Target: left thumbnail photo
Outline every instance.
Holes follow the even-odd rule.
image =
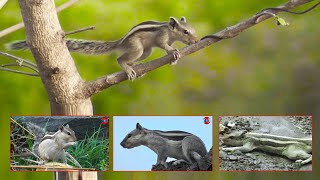
[[[10,123],[11,128],[10,135],[10,167],[11,171],[72,171],[76,170],[87,171],[105,171],[109,170],[109,116],[10,116]]]

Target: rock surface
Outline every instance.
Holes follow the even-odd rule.
[[[163,165],[154,165],[151,170],[154,171],[212,171],[212,147],[209,152],[206,155],[206,156],[201,159],[201,167],[199,167],[197,163],[189,164],[182,162],[176,165],[172,165],[175,161],[168,162],[167,164],[167,168]]]
[[[44,128],[49,132],[56,132],[62,124],[63,125],[69,124],[70,128],[74,131],[78,140],[81,140],[85,138],[85,136],[90,136],[98,129],[101,124],[101,120],[102,116],[69,116],[71,117],[65,116],[52,116],[54,117],[48,116],[22,116],[20,117],[14,117],[12,118],[16,119],[19,123],[24,124],[28,122],[32,123],[42,128]],[[104,126],[101,126],[102,130],[100,132],[99,137],[102,138],[106,138],[108,133],[108,124]]]
[[[232,130],[246,130],[250,132],[264,133],[292,137],[310,137],[312,132],[312,121],[310,116],[305,117],[293,116],[274,117],[260,116],[253,116],[249,117],[243,116],[227,116],[222,118],[220,123],[225,124],[229,121],[235,122],[236,126],[232,127]],[[219,154],[220,166],[220,170],[237,170],[241,171],[246,170],[312,170],[312,163],[300,166],[293,161],[285,157],[277,155],[265,153],[266,152],[253,151],[249,153],[227,153],[221,150],[220,150]],[[221,136],[220,134],[220,143],[219,141],[220,148],[229,147],[222,143]]]

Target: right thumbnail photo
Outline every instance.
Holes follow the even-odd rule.
[[[312,136],[312,116],[219,116],[219,167],[220,171],[312,171],[312,143],[313,145]]]

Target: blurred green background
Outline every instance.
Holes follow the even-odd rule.
[[[287,27],[277,26],[275,20],[269,20],[251,28],[232,39],[226,40],[183,58],[176,66],[166,66],[151,72],[133,82],[127,81],[112,87],[92,97],[95,114],[140,115],[188,115],[213,114],[216,121],[219,115],[302,115],[306,114],[314,116],[314,137],[319,137],[320,97],[320,55],[319,46],[320,38],[319,7],[311,12],[304,15],[281,14],[291,25]],[[82,0],[73,6],[59,13],[59,18],[62,27],[66,32],[84,27],[94,25],[97,30],[78,33],[67,38],[73,38],[99,40],[115,40],[121,38],[133,26],[143,21],[150,20],[167,21],[170,16],[178,17],[185,16],[190,24],[197,30],[199,37],[214,33],[248,18],[264,8],[277,6],[287,1],[266,1],[202,0],[176,1],[166,0],[158,1],[146,0],[124,1]],[[1,179],[53,179],[53,173],[18,173],[9,171],[9,115],[33,115],[50,114],[50,109],[45,90],[42,85],[40,78],[21,75],[0,71],[1,122],[0,175]],[[103,174],[104,179],[145,179],[149,178],[164,179],[207,179],[211,178],[228,179],[266,179],[277,178],[310,179],[320,177],[319,168],[319,153],[314,154],[314,173],[283,172],[271,173],[231,173],[218,171],[218,155],[217,124],[215,124],[214,135],[214,169],[213,173],[116,172],[107,172]],[[99,56],[86,56],[73,53],[74,59],[83,78],[89,80],[121,70],[115,59],[115,54]],[[0,31],[19,22],[22,20],[18,3],[14,0],[10,0],[0,11]],[[5,44],[15,40],[25,39],[25,33],[22,29],[0,39],[0,50],[5,52]],[[18,52],[8,51],[13,54],[34,61],[31,53],[27,51]],[[165,54],[162,50],[155,48],[149,60],[159,57]],[[314,152],[319,151],[319,139],[315,138]],[[0,57],[0,64],[10,62],[6,57]],[[57,6],[63,4],[67,0],[55,0]],[[314,2],[297,9],[301,11],[311,6]],[[180,43],[176,43],[179,48],[184,46]]]

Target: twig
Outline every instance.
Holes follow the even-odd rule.
[[[281,8],[268,8],[264,9],[257,13],[257,15],[265,11],[272,10],[278,12],[285,12],[293,14],[297,14],[299,15],[304,14],[312,10],[318,6],[319,4],[320,6],[320,2],[317,3],[313,6],[309,8],[304,11],[300,12],[295,12],[291,11]]]
[[[2,64],[1,67],[9,67],[14,66],[25,67],[30,69],[38,73],[39,73],[38,69],[36,69],[33,67],[25,64],[21,64],[21,65],[17,63],[12,63],[8,64]]]
[[[93,26],[89,26],[91,27],[82,28],[77,30],[66,32],[65,35],[68,35],[77,33],[89,30],[93,30],[96,28]]]
[[[41,158],[36,154],[30,150],[28,149],[25,150],[27,151],[33,155],[35,157],[41,161]],[[36,160],[36,162],[37,162],[37,161]],[[41,163],[41,162],[40,161],[40,163]],[[39,164],[39,163],[38,162],[38,164]]]
[[[185,56],[200,50],[214,43],[216,43],[224,39],[232,38],[236,36],[245,30],[273,16],[267,13],[266,15],[255,15],[252,17],[233,26],[227,28],[215,34],[206,36],[201,39],[198,43],[185,47],[179,50],[181,57]],[[123,81],[127,80],[127,76],[125,72],[121,71],[122,72],[118,72],[108,75],[106,75],[95,80],[87,82],[83,91],[86,97],[88,98],[104,89],[108,88]],[[151,61],[146,63],[135,65],[133,68],[137,74],[138,77],[148,72],[168,64],[174,60],[173,55],[167,55],[160,58]],[[289,10],[312,1],[314,0],[296,0],[294,1],[290,1],[283,5],[276,7],[283,10]],[[259,18],[259,21],[256,19]]]
[[[2,55],[16,60],[16,62],[22,65],[24,63],[25,63],[35,68],[37,68],[37,65],[36,64],[29,61],[13,55],[6,53],[0,51],[0,55]]]
[[[66,154],[68,157],[68,159],[74,163],[77,167],[82,168],[82,167],[79,163],[70,153],[66,152]],[[71,159],[69,159],[69,158],[70,158]]]
[[[59,12],[71,6],[80,0],[71,0],[63,4],[56,8],[56,11]]]
[[[27,129],[24,127],[19,124],[21,123],[19,123],[11,117],[10,116],[10,120],[14,123],[16,124],[24,130],[28,132],[30,134],[35,138],[36,136]]]
[[[34,160],[29,159],[21,158],[22,159],[29,162],[37,164],[41,164],[42,163]]]
[[[1,67],[0,66],[0,70],[7,71],[7,72],[11,72],[19,74],[22,74],[30,76],[39,76],[39,74],[37,74],[25,72],[20,71],[7,68]]]
[[[20,29],[24,27],[24,26],[23,22],[21,22],[8,28],[1,31],[0,32],[0,38],[1,38],[7,35]],[[71,6],[80,0],[71,0],[63,4],[57,8],[56,9],[57,12],[59,12]]]
[[[37,65],[29,61],[18,57],[10,54],[6,53],[0,51],[0,55],[2,55],[10,58],[15,60],[16,63],[4,64],[1,65],[0,70],[1,70],[14,73],[22,74],[30,76],[39,76],[38,72]],[[36,72],[38,73],[33,73],[25,72],[8,68],[5,68],[9,66],[19,66],[28,68]]]

